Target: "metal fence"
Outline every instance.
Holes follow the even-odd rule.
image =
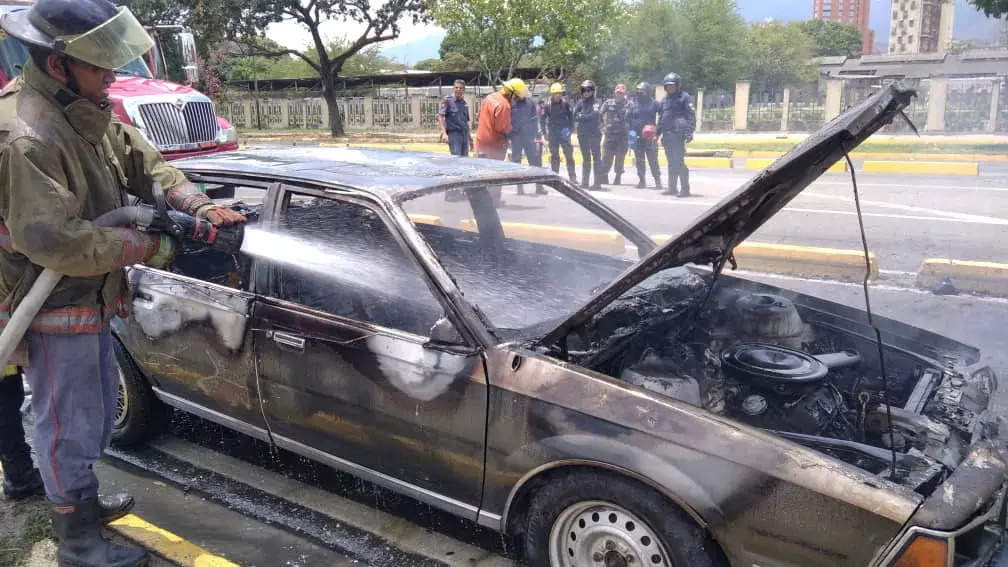
[[[918,130],[922,131],[927,127],[928,105],[930,94],[930,81],[926,79],[897,80],[893,79],[854,79],[843,82],[842,109],[845,110],[860,103],[879,90],[893,84],[897,84],[901,87],[914,89],[918,93],[904,113]],[[905,120],[898,118],[881,130],[888,133],[903,133],[912,132],[913,128]]]
[[[994,79],[983,78],[979,79],[949,79],[947,100],[945,108],[945,130],[959,132],[979,132],[986,131],[989,121],[995,83]]]
[[[784,94],[782,90],[758,92],[751,94],[748,107],[748,130],[753,131],[777,131],[781,129],[782,121],[784,114]]]
[[[790,99],[787,122],[788,130],[797,131],[813,131],[821,127],[825,122],[825,91],[814,84],[804,87],[792,88],[790,92]]]
[[[702,131],[731,131],[734,126],[735,91],[721,90],[704,91],[702,114]]]

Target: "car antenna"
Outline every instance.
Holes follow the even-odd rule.
[[[874,323],[871,307],[869,289],[869,280],[871,276],[871,265],[870,254],[864,225],[855,170],[845,145],[843,146],[844,156],[851,176],[854,200],[863,248],[866,269],[863,286],[867,317],[869,325],[874,331],[878,350],[883,393],[883,402],[885,406],[891,453],[891,467],[890,480],[896,482],[896,476],[897,456],[894,439],[894,431],[892,420],[891,407],[889,401],[889,384],[885,364],[883,344],[880,330]]]

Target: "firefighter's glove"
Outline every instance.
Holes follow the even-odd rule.
[[[162,233],[155,233],[147,235],[153,242],[154,246],[154,250],[148,258],[144,262],[145,265],[160,269],[167,267],[172,261],[174,257],[176,246],[174,240],[166,234]]]
[[[229,226],[244,223],[247,221],[246,217],[230,208],[211,204],[200,208],[197,212],[196,216],[207,220],[215,226]]]

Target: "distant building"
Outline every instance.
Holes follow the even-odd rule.
[[[813,18],[823,20],[854,24],[861,31],[862,43],[862,50],[864,54],[871,54],[873,49],[874,33],[869,27],[870,0],[813,0]]]
[[[890,54],[944,53],[947,49],[952,36],[954,22],[955,6],[954,0],[893,0],[888,49]]]

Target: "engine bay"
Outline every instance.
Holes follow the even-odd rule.
[[[684,269],[658,273],[610,305],[567,339],[569,361],[748,425],[765,429],[881,476],[890,477],[922,493],[929,493],[963,459],[966,448],[981,435],[996,380],[988,372],[969,377],[953,364],[924,354],[934,351],[925,347],[918,352],[885,344],[884,350],[888,390],[882,378],[878,347],[865,322],[851,322],[802,304],[802,295],[764,286],[759,290],[730,284],[733,278],[722,278],[708,297],[712,276]],[[897,456],[895,475],[892,470],[893,448]]]

